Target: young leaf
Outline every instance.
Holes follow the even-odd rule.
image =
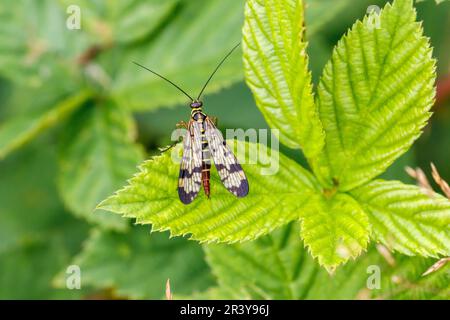
[[[52,109],[43,111],[36,114],[31,111],[23,115],[14,117],[4,123],[0,124],[0,158],[3,158],[11,152],[19,148],[30,141],[36,136],[47,129],[54,126],[67,117],[75,110],[83,104],[91,95],[91,93],[87,91],[82,91],[77,94],[72,96],[61,102]]]
[[[219,241],[224,242],[234,242],[254,239],[273,230],[278,227],[298,218],[300,209],[306,204],[315,191],[316,185],[315,181],[311,174],[295,162],[272,150],[271,155],[279,158],[280,167],[275,175],[264,175],[263,165],[243,165],[250,187],[250,194],[244,198],[238,198],[227,191],[220,181],[216,170],[211,171],[211,199],[206,198],[203,193],[189,205],[182,204],[178,197],[176,190],[178,182],[179,164],[173,161],[168,153],[162,155],[145,162],[141,167],[139,173],[131,179],[129,185],[100,204],[100,208],[121,214],[126,217],[135,218],[137,223],[144,224],[152,223],[152,230],[170,230],[172,235],[180,235],[191,234],[192,238],[203,242]],[[246,159],[250,159],[249,154],[255,155],[259,147],[259,155],[268,155],[268,150],[262,145],[238,142],[238,149],[246,151]]]
[[[424,37],[421,25],[415,21],[416,15],[411,0],[395,0],[392,5],[388,3],[380,14],[373,13],[362,22],[357,22],[344,38],[340,40],[333,53],[331,60],[326,66],[318,88],[318,102],[320,116],[326,133],[325,147],[323,152],[313,164],[314,171],[324,185],[333,186],[333,180],[339,184],[340,190],[348,191],[369,181],[381,173],[396,159],[406,151],[419,136],[430,115],[430,110],[434,99],[435,63],[428,39]]]
[[[293,149],[302,147],[307,157],[313,157],[320,151],[323,145],[323,133],[312,93],[311,75],[308,69],[308,60],[306,52],[306,44],[303,39],[304,35],[304,13],[302,0],[249,0],[246,5],[243,35],[243,45],[246,80],[255,97],[257,105],[271,128],[280,130],[280,141]]]
[[[351,258],[355,258],[361,254],[367,247],[369,239],[370,229],[369,220],[366,214],[357,202],[349,196],[345,194],[336,194],[332,198],[316,197],[306,208],[301,214],[301,234],[306,246],[308,247],[313,257],[318,258],[319,264],[324,266],[329,272],[333,272],[337,266],[345,262]]]
[[[95,230],[88,239],[82,252],[73,260],[72,264],[79,265],[82,271],[83,285],[101,289],[107,288],[113,289],[116,295],[133,299],[161,299],[164,295],[167,278],[170,278],[172,292],[176,294],[188,294],[205,289],[214,284],[210,271],[204,260],[204,255],[199,244],[181,238],[169,239],[168,233],[156,233],[150,236],[145,227],[135,227],[131,232],[123,233]],[[65,286],[64,274],[60,274],[56,279],[56,286]]]
[[[391,249],[409,255],[436,256],[440,254],[450,256],[450,202],[445,198],[437,194],[431,197],[426,194],[418,187],[394,181],[376,180],[352,191],[352,195],[363,207],[369,216],[375,239],[381,242]]]
[[[60,154],[60,166],[59,189],[65,203],[74,213],[93,222],[97,222],[106,227],[121,229],[127,227],[124,220],[105,212],[93,211],[99,202],[125,182],[128,177],[132,174],[142,157],[142,150],[133,142],[134,136],[133,120],[129,114],[110,101],[96,104],[89,104],[75,114],[69,123],[62,138]]]

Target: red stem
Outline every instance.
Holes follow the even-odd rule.
[[[436,101],[436,105],[440,105],[446,101],[450,96],[450,74],[444,76],[437,81],[437,90]]]

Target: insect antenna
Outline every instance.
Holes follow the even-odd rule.
[[[215,74],[221,66],[226,60],[234,51],[240,44],[240,42],[235,46],[234,46],[230,52],[224,57],[212,73],[203,87],[200,93],[197,98],[197,101],[200,100],[201,96],[211,80]]]
[[[180,87],[170,80],[154,71],[138,63],[133,61],[134,64],[150,72],[166,81],[172,85],[185,95],[192,101],[194,101],[194,99],[182,89]]]

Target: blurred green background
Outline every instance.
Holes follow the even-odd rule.
[[[213,255],[206,261],[201,245],[180,238],[170,239],[166,233],[150,234],[149,227],[134,226],[131,222],[109,213],[94,211],[96,204],[125,184],[141,161],[170,143],[170,134],[179,120],[188,120],[189,114],[185,97],[166,83],[134,65],[134,60],[158,71],[193,94],[197,93],[218,62],[241,38],[244,0],[125,0],[121,1],[55,0],[3,0],[0,6],[0,298],[51,299],[108,298],[164,298],[165,281],[170,277],[174,294],[185,297],[217,287],[218,266],[212,274]],[[434,109],[435,114],[423,135],[413,148],[385,173],[385,177],[411,182],[403,170],[405,166],[419,166],[429,173],[429,162],[434,162],[445,179],[450,180],[450,103],[449,99],[450,65],[450,2],[423,1],[417,4],[418,15],[435,49],[434,54],[438,61],[439,99]],[[310,66],[316,84],[334,45],[353,23],[364,16],[369,5],[383,6],[387,1],[365,0],[307,0],[307,37],[309,42]],[[267,128],[244,81],[241,54],[239,50],[222,67],[207,90],[204,100],[206,112],[219,118],[219,128]],[[81,266],[82,290],[66,289],[66,269],[71,263]],[[65,24],[74,12],[67,11],[71,4],[81,8],[81,29],[70,30]],[[311,298],[327,298],[331,290],[324,285],[316,288]],[[301,153],[283,148],[283,152],[303,163]],[[194,297],[228,297],[215,291],[210,295]],[[337,298],[357,297],[348,293]]]

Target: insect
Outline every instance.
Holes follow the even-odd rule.
[[[191,203],[197,196],[202,186],[207,197],[210,198],[210,180],[211,160],[213,160],[221,180],[226,189],[238,197],[245,197],[249,191],[249,185],[245,174],[241,166],[229,147],[224,140],[222,134],[216,127],[216,122],[214,118],[207,115],[202,110],[203,104],[201,100],[202,95],[214,75],[225,61],[239,45],[238,43],[221,61],[209,77],[196,99],[193,98],[177,85],[161,75],[135,62],[134,63],[168,82],[175,87],[190,99],[191,117],[188,123],[182,121],[176,126],[186,128],[187,132],[183,139],[183,154],[181,162],[178,183],[178,192],[180,200],[185,204]]]

